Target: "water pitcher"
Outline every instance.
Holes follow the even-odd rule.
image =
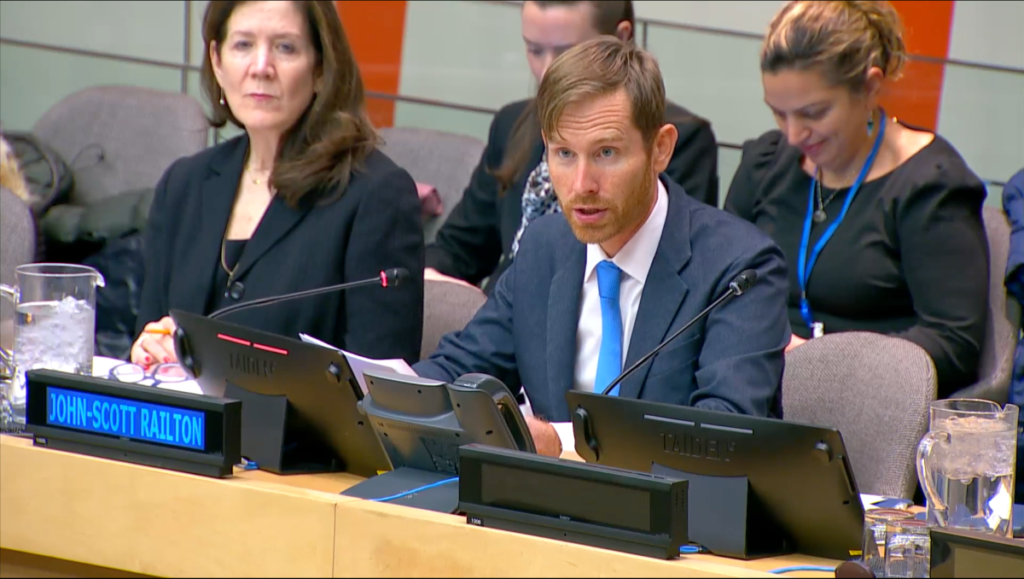
[[[1012,536],[1011,516],[1014,499],[1014,482],[1019,408],[1011,403],[1003,407],[991,401],[970,399],[950,399],[932,402],[930,409],[930,428],[920,443],[917,454],[918,475],[927,499],[927,514],[929,525],[969,529],[1008,537]]]
[[[0,390],[0,430],[14,430],[25,422],[25,371],[41,367],[71,373],[91,374],[94,351],[95,327],[96,286],[103,287],[105,282],[101,274],[95,269],[83,265],[36,263],[16,267],[17,288],[0,284],[0,293],[13,302],[15,311],[13,361],[16,371],[12,381],[5,382]]]

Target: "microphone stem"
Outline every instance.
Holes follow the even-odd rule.
[[[271,303],[275,303],[313,296],[321,294],[365,286],[374,285],[382,285],[381,278],[370,278],[370,279],[339,285],[313,289],[300,292],[285,296],[274,296],[257,299],[225,307],[210,314],[208,318],[215,319],[231,313]]]
[[[606,396],[612,389],[623,381],[641,366],[660,352],[664,346],[670,343],[681,334],[707,315],[710,311],[725,302],[738,295],[735,288],[731,286],[728,290],[703,310],[689,322],[676,331],[659,346],[640,359],[609,384],[601,393]]]

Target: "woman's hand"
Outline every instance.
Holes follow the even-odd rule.
[[[156,364],[160,363],[177,362],[173,340],[173,336],[176,329],[176,324],[170,317],[166,316],[157,321],[146,324],[143,331],[132,346],[130,354],[131,361],[147,369]]]
[[[785,349],[786,354],[793,349],[807,342],[808,340],[802,338],[792,333],[790,342]]]

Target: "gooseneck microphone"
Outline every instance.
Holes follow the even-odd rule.
[[[393,268],[379,272],[379,276],[359,281],[338,284],[324,287],[257,299],[228,306],[213,312],[207,318],[215,319],[231,313],[251,308],[274,304],[285,301],[313,296],[331,292],[342,291],[365,286],[379,286],[384,288],[397,287],[409,276],[408,270],[401,268]]]
[[[606,396],[611,390],[653,357],[680,335],[696,323],[708,315],[713,309],[737,296],[743,295],[757,280],[757,272],[749,268],[737,275],[728,285],[728,290],[692,319],[618,376],[601,393]]]

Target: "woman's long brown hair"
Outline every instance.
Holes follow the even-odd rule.
[[[333,2],[318,0],[296,0],[296,4],[306,19],[311,40],[318,56],[317,71],[320,87],[306,110],[291,129],[282,136],[270,181],[277,193],[292,207],[305,200],[332,201],[344,194],[352,175],[378,144],[378,137],[366,112],[364,87],[359,70]],[[219,51],[223,45],[230,16],[244,1],[215,0],[210,2],[204,17],[203,37],[206,48],[201,76],[203,89],[212,106],[211,125],[219,128],[230,122],[245,129],[227,105],[220,104],[223,94],[214,74],[210,54],[211,42],[215,42]]]

